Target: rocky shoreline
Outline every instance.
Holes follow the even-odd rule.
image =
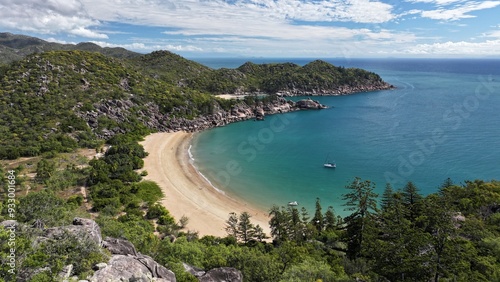
[[[105,129],[98,132],[99,124],[99,118],[104,116],[118,123],[129,122],[129,117],[132,111],[136,114],[144,125],[153,130],[161,132],[173,132],[177,131],[196,132],[226,125],[235,122],[253,119],[258,120],[262,120],[268,115],[291,112],[301,110],[315,110],[328,108],[326,106],[311,99],[305,99],[294,102],[281,97],[279,97],[275,100],[265,104],[261,103],[255,107],[250,106],[243,102],[238,103],[232,107],[229,111],[224,110],[216,103],[213,104],[215,109],[213,114],[198,117],[194,119],[190,119],[175,117],[175,109],[173,113],[165,114],[161,114],[158,104],[149,103],[141,107],[141,110],[137,110],[137,105],[129,100],[108,100],[95,106],[95,110],[89,111],[80,111],[82,105],[77,105],[74,109],[77,115],[84,120],[100,138],[107,139],[118,133],[124,133],[123,129],[117,128]]]
[[[334,96],[349,95],[357,93],[394,89],[395,87],[392,85],[382,81],[383,82],[368,84],[370,85],[358,85],[360,86],[343,85],[339,86],[333,89],[321,89],[323,88],[315,89],[291,89],[278,92],[277,94],[281,96]]]
[[[235,122],[253,119],[258,120],[263,120],[265,116],[301,110],[316,110],[328,107],[310,98],[294,101],[285,99],[285,97],[298,96],[330,96],[349,95],[357,93],[394,89],[393,85],[381,81],[373,84],[355,86],[345,85],[330,89],[322,89],[292,88],[280,91],[276,93],[278,97],[272,101],[265,103],[259,102],[257,106],[249,106],[243,100],[236,104],[229,110],[223,110],[216,101],[213,105],[213,114],[200,116],[193,119],[181,118],[176,115],[184,110],[176,107],[171,113],[163,114],[157,104],[150,102],[144,105],[140,106],[129,99],[111,100],[104,101],[98,104],[94,104],[95,110],[89,111],[81,111],[83,104],[78,104],[73,109],[79,117],[85,120],[99,138],[107,139],[118,133],[124,133],[124,129],[114,128],[99,130],[99,117],[106,117],[118,123],[130,122],[129,117],[133,113],[139,116],[139,120],[150,129],[160,132],[173,132],[177,131],[196,132],[226,125]],[[254,95],[253,93],[232,93],[237,96]]]

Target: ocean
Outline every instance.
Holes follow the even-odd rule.
[[[218,189],[229,195],[243,200],[267,211],[273,205],[284,205],[295,200],[313,214],[315,199],[319,198],[323,207],[332,206],[338,215],[345,216],[342,195],[348,191],[344,188],[356,177],[375,182],[377,193],[382,194],[387,182],[398,190],[411,180],[424,195],[432,193],[448,178],[458,184],[477,179],[488,181],[500,178],[500,60],[488,59],[324,59],[337,66],[358,67],[378,73],[386,81],[397,87],[393,90],[362,93],[346,96],[311,97],[330,107],[324,110],[305,111],[269,116],[263,121],[245,121],[197,133],[192,142],[191,153],[196,167]],[[249,59],[195,59],[199,62],[213,68],[235,68]],[[314,59],[256,59],[249,60],[256,63],[291,62],[303,65]],[[327,158],[336,161],[336,169],[323,168],[323,163]]]

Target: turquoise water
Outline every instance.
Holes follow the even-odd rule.
[[[313,97],[331,108],[318,111],[305,111],[269,116],[262,122],[248,121],[232,124],[197,134],[193,141],[192,153],[197,167],[216,187],[235,197],[243,199],[266,210],[274,204],[283,205],[290,201],[295,201],[312,211],[315,200],[319,196],[324,207],[331,205],[339,215],[344,215],[341,198],[346,186],[356,176],[374,181],[380,195],[388,182],[399,189],[408,181],[413,181],[423,194],[435,192],[440,184],[449,177],[456,183],[476,179],[491,180],[500,178],[500,60],[394,60],[332,60],[337,65],[361,67],[379,73],[384,80],[396,86],[397,90],[381,91],[338,97]],[[323,169],[323,163],[328,155],[337,162],[337,169]],[[241,62],[237,60],[226,60],[225,67],[237,67]],[[201,62],[213,67],[220,67],[214,62]],[[296,60],[300,65],[308,62],[303,60]]]

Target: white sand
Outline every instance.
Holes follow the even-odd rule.
[[[219,192],[199,174],[190,162],[188,150],[192,133],[180,132],[173,133],[156,133],[148,136],[141,143],[149,154],[145,159],[144,169],[149,173],[144,179],[155,181],[162,189],[165,197],[161,202],[178,221],[184,214],[190,219],[186,229],[198,231],[200,236],[207,235],[226,236],[225,224],[230,212],[240,213],[246,211],[252,215],[251,222],[259,225],[263,228],[265,233],[269,236],[270,232],[268,223],[269,219],[266,211],[260,210],[246,203]]]

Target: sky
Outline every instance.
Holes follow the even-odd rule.
[[[168,50],[186,57],[250,57],[317,58],[416,57],[432,58],[451,57],[457,58],[472,57],[500,57],[500,0],[469,1],[464,0],[239,0],[0,0],[0,31],[33,36],[49,41],[61,43],[92,42],[104,47],[121,47],[141,53],[147,53],[157,50]]]

